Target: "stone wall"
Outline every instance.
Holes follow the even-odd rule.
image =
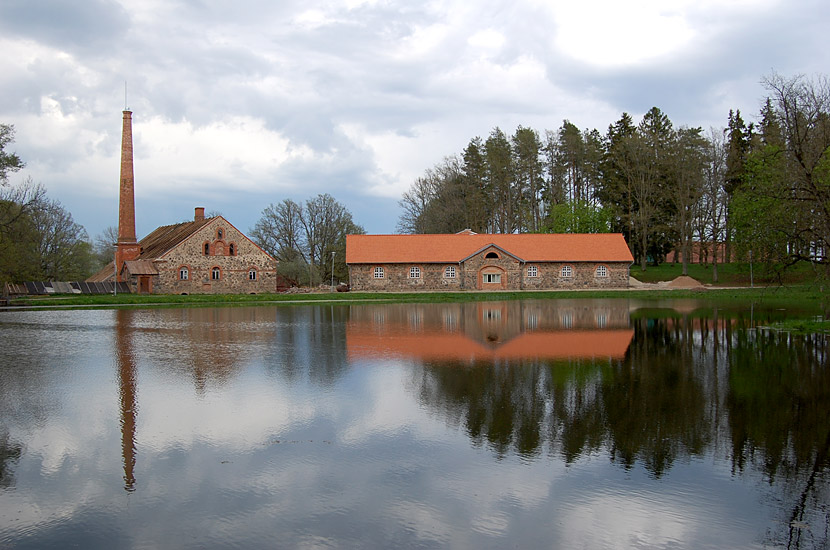
[[[629,266],[628,262],[540,263],[525,263],[497,248],[490,247],[458,264],[350,264],[350,283],[353,290],[370,291],[465,290],[536,290],[571,289],[628,288]],[[486,282],[484,274],[499,274],[499,282]],[[455,267],[455,278],[445,278],[446,267]],[[379,279],[374,277],[375,267],[383,267],[384,277]],[[418,267],[420,278],[410,277],[412,267]],[[597,269],[604,265],[606,272],[606,277],[597,276]],[[563,277],[563,269],[570,266],[571,276]],[[531,274],[535,266],[535,277]]]
[[[223,218],[217,217],[181,243],[154,263],[159,272],[153,283],[153,293],[178,294],[216,293],[241,294],[276,292],[276,261]],[[179,277],[182,266],[188,269],[188,277],[185,281]],[[213,268],[219,268],[219,279],[212,278]],[[256,271],[256,280],[251,280],[249,274],[252,269]],[[208,245],[209,254],[205,256],[205,244]],[[233,244],[233,256],[229,253]]]

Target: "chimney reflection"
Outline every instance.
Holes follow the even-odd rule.
[[[122,440],[122,454],[124,473],[125,490],[131,492],[135,490],[135,477],[136,451],[135,438],[137,406],[136,401],[136,368],[131,335],[131,322],[134,312],[129,310],[117,310],[116,315],[115,350],[119,381],[120,417]]]

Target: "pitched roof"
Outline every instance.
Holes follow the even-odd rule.
[[[350,264],[385,263],[459,263],[493,244],[524,262],[633,262],[633,258],[622,234],[460,234],[376,235],[347,235],[346,263]]]
[[[132,261],[124,261],[125,269],[132,275],[158,275],[158,271],[151,260],[134,260]]]
[[[212,221],[215,218],[205,218],[205,219],[158,227],[139,242],[141,249],[141,253],[138,258],[140,260],[152,260],[158,258],[178,244]]]

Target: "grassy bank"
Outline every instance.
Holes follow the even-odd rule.
[[[529,291],[523,292],[429,292],[407,293],[373,293],[365,292],[243,295],[136,295],[132,294],[106,295],[64,295],[20,298],[11,300],[11,306],[57,309],[70,307],[93,308],[136,307],[190,307],[260,305],[333,304],[352,303],[451,303],[500,300],[545,299],[631,298],[648,300],[693,298],[719,302],[732,302],[747,301],[789,304],[819,304],[823,298],[818,289],[813,286],[801,285],[783,287],[694,290],[652,290]]]
[[[780,285],[796,285],[807,284],[816,279],[816,273],[810,264],[804,263],[793,266],[783,272],[771,270],[762,264],[754,264],[752,270],[752,278],[750,274],[750,264],[741,262],[718,265],[718,283],[713,282],[713,274],[714,270],[711,265],[689,264],[688,269],[688,275],[704,284],[714,284],[718,286],[749,286],[751,281],[757,286]],[[642,282],[652,283],[673,280],[682,274],[682,265],[665,263],[658,266],[648,266],[645,272],[637,265],[632,265],[630,269],[631,276]]]

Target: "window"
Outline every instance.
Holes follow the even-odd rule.
[[[206,255],[206,256],[210,254],[210,247],[209,243],[205,242],[203,247],[204,251],[204,255]]]
[[[188,280],[189,276],[189,271],[187,267],[181,267],[179,273],[179,279],[183,281]]]
[[[563,266],[561,270],[561,276],[567,278],[569,278],[573,276],[573,271],[571,266]]]
[[[221,278],[221,271],[219,267],[213,267],[211,271],[211,279],[214,280],[220,280]]]
[[[527,276],[530,277],[537,277],[538,275],[538,271],[537,266],[529,266],[527,269]]]
[[[248,273],[248,277],[250,281],[256,281],[257,279],[257,271],[255,268],[251,268]]]
[[[421,272],[420,273],[420,268],[416,266],[414,266],[410,268],[410,272],[409,277],[415,279],[420,278]]]
[[[598,266],[596,270],[596,277],[607,277],[607,270],[606,266]]]
[[[444,277],[446,278],[456,278],[456,270],[455,266],[449,266],[445,268]]]
[[[224,232],[222,228],[221,228],[220,227],[217,231],[217,239],[221,240],[222,238],[223,240]]]
[[[493,252],[490,252],[485,255],[486,260],[487,259],[499,259],[499,255],[497,253]]]
[[[495,283],[497,284],[501,282],[501,274],[497,273],[484,273],[483,276],[483,283]]]
[[[383,279],[384,277],[384,268],[380,266],[378,266],[374,268],[374,278],[377,279]]]
[[[229,248],[229,256],[235,256],[236,252],[235,245],[234,243],[230,243]]]

